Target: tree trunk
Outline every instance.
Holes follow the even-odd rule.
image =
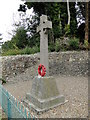
[[[90,13],[89,14],[89,31],[88,38],[89,38],[88,42],[90,43]],[[90,12],[90,2],[89,0],[89,7],[88,12]]]
[[[85,18],[86,19],[85,24],[85,39],[88,43],[89,39],[89,2],[86,2],[85,11],[86,11]]]
[[[70,25],[70,13],[69,4],[69,0],[67,0],[67,6],[68,18],[68,25]]]

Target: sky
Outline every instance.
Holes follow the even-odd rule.
[[[19,0],[0,0],[0,33],[2,34],[2,38],[4,38],[1,40],[5,41],[10,40],[12,36],[8,33],[12,33],[12,31],[14,28],[13,23],[14,25],[15,21],[19,21],[20,17],[19,16],[19,12],[17,11],[19,7],[20,4],[23,4],[23,1]],[[27,14],[32,14],[32,10],[27,10]]]

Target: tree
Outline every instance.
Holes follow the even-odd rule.
[[[13,41],[16,46],[20,49],[24,48],[28,45],[28,41],[27,30],[26,31],[24,27],[19,27],[21,28],[17,28],[16,34],[12,37],[11,41]]]
[[[54,39],[58,38],[59,37],[63,34],[65,33],[65,30],[64,29],[68,22],[69,25],[71,21],[73,24],[71,24],[70,28],[73,29],[74,27],[74,30],[72,30],[71,29],[70,34],[75,34],[74,31],[76,32],[76,18],[75,14],[76,16],[75,9],[75,3],[69,3],[69,1],[67,0],[67,4],[66,2],[61,3],[63,2],[34,2],[30,3],[32,2],[27,2],[25,3],[29,9],[33,7],[35,14],[37,13],[37,14],[39,18],[42,14],[46,14],[52,22],[53,26]]]
[[[85,35],[84,38],[85,36],[84,40],[85,38],[85,43],[88,43],[86,44],[90,43],[90,31],[89,33],[90,29],[89,25],[90,27],[90,21],[89,23],[90,19],[89,16],[90,18],[89,10],[90,12],[90,2],[86,1],[88,2],[83,2],[79,3],[80,8],[85,19],[85,28],[84,26],[85,31]]]
[[[33,3],[27,2],[25,3],[29,9],[33,7],[35,14],[36,14],[38,15],[38,19],[37,20],[39,24],[39,19],[42,14],[44,14],[48,16],[49,20],[51,20],[53,25],[52,34],[55,36],[51,37],[55,39],[54,40],[59,37],[61,36],[62,32],[62,27],[63,29],[62,25],[64,22],[65,21],[66,24],[66,19],[62,19],[64,20],[62,22],[61,8],[62,9],[61,5],[62,7],[61,3],[53,2],[49,3],[51,2],[35,2]],[[66,11],[66,6],[65,9]]]
[[[15,45],[14,42],[11,41],[13,40],[5,42],[2,46],[2,49],[4,52],[10,50],[11,49],[15,49]]]

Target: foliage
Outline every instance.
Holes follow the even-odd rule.
[[[24,3],[26,4],[28,8],[32,8],[33,7],[35,14],[36,12],[39,18],[42,14],[43,14],[47,15],[50,21],[51,19],[53,26],[54,39],[55,39],[61,36],[62,35],[64,35],[61,33],[64,33],[64,28],[67,23],[67,4],[66,3],[54,2],[35,2],[33,3],[29,2]],[[74,9],[74,5],[73,3],[73,7]],[[39,20],[38,18],[37,22]]]
[[[2,46],[2,50],[4,51],[8,51],[14,49],[18,50],[16,49],[22,49],[26,47],[28,45],[27,32],[24,28],[25,27],[21,27],[16,30],[16,34],[12,37],[11,41],[9,41],[5,42]]]
[[[67,3],[65,2],[61,3],[63,2],[26,2],[24,6],[21,6],[20,5],[19,11],[27,12],[26,11],[25,6],[26,4],[28,9],[29,7],[29,9],[33,7],[33,8],[35,15],[29,18],[26,18],[24,23],[23,26],[18,26],[15,33],[12,38],[11,41],[5,42],[2,47],[3,53],[3,55],[9,55],[26,54],[32,54],[40,51],[40,36],[37,32],[36,34],[36,27],[39,25],[40,21],[40,17],[43,13],[44,14],[48,16],[48,20],[52,21],[53,28],[50,30],[48,30],[49,40],[49,51],[51,52],[55,51],[57,52],[59,51],[72,50],[74,49],[75,50],[79,48],[79,40],[72,37],[76,37],[80,36],[78,34],[76,18],[75,2],[69,3],[70,15],[70,25],[67,25],[68,20],[67,7]],[[84,10],[85,13],[85,3],[79,3],[80,6],[82,11]],[[62,41],[61,37],[66,37],[68,36],[68,38],[72,38],[69,41],[64,39]],[[85,38],[81,34],[83,33],[80,33],[81,37]],[[87,43],[83,43],[85,44],[86,47],[87,45]],[[84,9],[83,6],[83,4],[84,5]],[[58,39],[60,38],[61,40]],[[23,8],[24,7],[24,10]]]
[[[58,41],[56,41],[55,47],[55,51],[58,52],[59,52],[61,47],[60,46],[60,42]]]
[[[58,39],[57,39],[55,43],[54,42],[50,42],[48,48],[49,52],[55,52],[53,51],[59,52],[60,51],[75,50],[79,50],[80,49],[79,46],[79,39],[75,38],[70,38],[70,39],[66,37]],[[4,50],[2,54],[3,56],[14,55],[18,55],[21,54],[19,55],[26,54],[33,54],[39,52],[40,52],[40,47],[36,46],[31,47],[27,46],[25,48],[21,49],[12,49],[5,51]],[[85,43],[86,45],[88,44],[86,43]]]
[[[4,51],[2,52],[2,56],[15,55],[16,55],[20,54],[20,50],[18,49],[19,50],[15,49],[11,49],[7,51]]]
[[[31,37],[28,37],[27,32],[24,27],[20,27],[16,30],[16,34],[12,37],[11,41],[9,41],[5,42],[2,46],[3,55],[10,55],[25,54],[31,54],[36,52],[39,51],[40,43],[40,36],[37,34]]]
[[[28,46],[33,47],[33,46],[37,46],[40,47],[40,38],[39,34],[37,34],[33,36],[28,38]]]
[[[85,40],[84,43],[85,48],[88,48],[89,45],[88,40]]]
[[[73,36],[77,37],[77,23],[75,19],[73,19],[72,21],[71,19],[70,29],[69,27],[70,31],[72,37]]]
[[[56,49],[57,53],[59,51],[65,51],[69,50],[69,40],[70,42],[69,37],[62,37],[57,39],[56,38],[56,43],[55,47],[56,45]]]
[[[5,51],[1,54],[4,56],[13,55],[18,55],[21,54],[19,55],[26,54],[33,54],[39,52],[40,52],[40,48],[36,46],[35,46],[31,48],[27,46],[26,48],[22,49],[11,49],[7,51]]]
[[[19,27],[21,28],[18,28],[15,35],[13,36],[12,40],[16,45],[19,49],[27,47],[25,46],[28,45],[28,41],[27,36],[28,38],[27,33],[27,32],[24,27]]]
[[[41,50],[36,46],[35,46],[32,48],[31,48],[27,46],[25,49],[21,50],[20,54],[33,54],[39,52]]]
[[[79,40],[76,38],[72,39],[70,39],[69,44],[70,48],[69,49],[73,50],[77,50],[79,47]]]
[[[36,33],[36,28],[38,24],[39,26],[39,16],[37,14],[36,12],[36,14],[31,16],[30,18],[26,18],[26,22],[27,26],[26,24],[27,28],[27,31],[29,31],[29,36],[31,36],[31,37],[35,35]]]
[[[7,51],[11,49],[18,49],[14,42],[15,41],[10,40],[12,41],[9,41],[5,42],[2,46],[2,50],[5,51]]]
[[[56,38],[60,38],[59,37],[64,35],[65,34],[73,35],[74,34],[77,32],[76,16],[75,4],[74,2],[72,3],[70,3],[70,13],[71,23],[69,27],[67,26],[66,26],[68,21],[67,8],[67,3],[65,2],[61,3],[63,2],[27,2],[25,3],[29,9],[33,7],[35,14],[37,14],[38,17],[34,19],[37,20],[39,24],[39,20],[41,19],[39,19],[42,14],[44,14],[48,16],[49,20],[51,20],[53,25],[54,40],[54,42]],[[32,27],[33,30],[36,27]]]
[[[48,46],[49,52],[54,52],[55,50],[55,44],[54,43],[50,43],[49,48]]]
[[[70,35],[70,25],[65,25],[65,29],[63,30],[65,30],[65,34],[66,36]]]

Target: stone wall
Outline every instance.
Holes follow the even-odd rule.
[[[49,53],[49,72],[50,76],[55,75],[66,75],[71,76],[69,75],[74,76],[86,76],[88,73],[88,52],[84,51],[75,51],[71,52],[73,51],[69,51],[67,52],[57,52]],[[37,71],[40,60],[40,55],[38,52],[37,54],[31,55],[20,55],[14,56],[2,57],[2,74],[4,79],[8,80],[13,77],[17,76],[23,73],[26,74],[27,74],[31,77],[33,77],[38,74]]]

